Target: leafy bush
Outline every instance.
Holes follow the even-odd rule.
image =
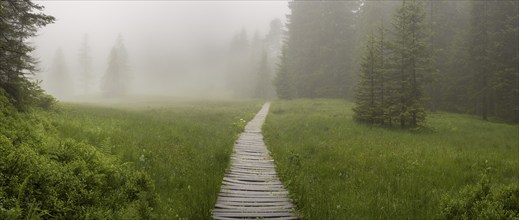
[[[100,152],[93,146],[70,139],[63,140],[58,138],[54,127],[40,114],[35,110],[21,113],[12,105],[0,89],[0,219],[52,218],[79,219],[104,219],[108,218],[139,219],[148,219],[154,217],[153,211],[156,204],[156,196],[154,186],[149,176],[141,171],[136,171],[134,167],[129,164],[122,163],[117,157]]]
[[[461,191],[459,195],[451,196],[445,196],[442,198],[440,218],[445,219],[519,219],[519,183],[515,183],[505,186],[492,186],[488,173],[485,173],[477,184],[467,186]]]

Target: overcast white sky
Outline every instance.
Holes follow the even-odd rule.
[[[131,60],[138,61],[150,53],[175,53],[177,57],[184,54],[188,57],[202,47],[209,45],[216,45],[228,43],[234,34],[243,27],[247,29],[249,36],[258,30],[263,36],[268,30],[270,21],[275,18],[279,18],[285,24],[286,15],[289,11],[287,1],[35,1],[39,4],[45,6],[44,13],[56,17],[56,22],[42,29],[33,41],[36,48],[34,55],[40,59],[42,69],[46,70],[50,67],[55,50],[61,47],[65,55],[70,71],[74,75],[77,68],[77,56],[84,32],[89,34],[95,73],[98,77],[103,73],[107,63],[109,52],[119,33],[123,35]]]

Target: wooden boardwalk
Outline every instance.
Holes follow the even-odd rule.
[[[255,219],[277,219],[279,220],[298,219],[294,211],[294,206],[288,197],[288,193],[277,176],[274,164],[263,141],[263,137],[261,133],[261,127],[267,115],[270,104],[266,102],[254,118],[254,119],[247,124],[244,131],[234,145],[234,150],[231,160],[231,166],[224,177],[219,195],[213,213],[213,219],[242,219],[246,218]]]

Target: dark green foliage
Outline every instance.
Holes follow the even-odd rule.
[[[427,1],[428,23],[432,30],[431,44],[434,50],[433,65],[436,73],[433,82],[426,90],[431,99],[430,108],[481,115],[482,119],[489,119],[496,118],[503,121],[514,122],[518,121],[519,98],[518,93],[519,83],[518,54],[519,24],[518,1]]]
[[[77,219],[92,218],[102,219],[111,218],[142,218],[147,219],[153,216],[152,211],[156,204],[153,183],[145,173],[136,170],[128,164],[124,164],[115,157],[99,151],[90,145],[69,139],[62,139],[57,137],[55,128],[43,114],[36,110],[25,113],[19,113],[8,100],[4,91],[0,88],[0,219],[57,218]]]
[[[0,87],[5,90],[17,108],[22,110],[26,109],[33,102],[33,98],[40,95],[41,90],[35,89],[38,86],[30,79],[30,75],[37,71],[36,60],[30,56],[30,52],[35,49],[26,41],[31,37],[35,36],[38,29],[54,21],[53,17],[40,13],[43,7],[35,4],[28,0],[8,0],[0,2]]]
[[[390,13],[397,9],[391,33],[387,38],[389,51],[385,67],[387,80],[385,117],[392,118],[383,124],[398,124],[403,127],[415,127],[425,120],[425,107],[432,111],[442,110],[475,114],[481,115],[483,119],[494,119],[511,122],[519,122],[519,42],[519,2],[514,0],[492,1],[455,1],[441,0],[433,1],[408,0],[404,1],[348,1],[330,2],[294,1],[289,4],[291,11],[281,63],[277,70],[276,89],[280,98],[309,97],[352,97],[349,93],[353,84],[352,79],[359,82],[364,79],[355,79],[363,76],[352,74],[362,72],[356,62],[361,63],[365,62],[359,54],[366,47],[367,37],[376,24],[388,24]]]
[[[461,190],[460,194],[453,196],[443,196],[441,203],[441,211],[440,215],[441,219],[519,219],[519,184],[516,183],[504,186],[503,185],[497,186],[493,185],[491,180],[489,174],[485,173],[481,177],[480,181],[476,184],[467,186]]]
[[[384,88],[385,83],[384,74],[384,47],[383,30],[381,27],[381,32],[376,39],[373,34],[368,37],[368,41],[366,44],[366,49],[365,54],[362,58],[360,72],[359,81],[356,87],[355,94],[356,106],[352,109],[355,113],[354,118],[358,121],[373,124],[384,124],[385,119],[384,114],[386,106],[384,98],[386,94]]]
[[[278,66],[276,77],[274,81],[274,85],[276,89],[277,96],[282,99],[291,99],[296,97],[296,92],[294,86],[295,80],[291,73],[287,71],[287,65],[286,46],[282,51],[281,57],[280,58],[280,62]]]
[[[518,90],[519,70],[517,64],[519,60],[518,55],[519,46],[517,40],[519,37],[519,14],[518,16],[519,5],[518,1],[473,1],[471,11],[471,23],[468,52],[469,50],[469,65],[472,73],[471,77],[473,98],[477,113],[481,114],[482,118],[486,120],[490,116],[495,116],[510,121],[518,121],[517,115],[519,107],[518,98]]]
[[[358,6],[357,2],[351,1],[328,1],[324,2],[308,1],[294,1],[289,3],[291,12],[287,26],[288,30],[283,57],[278,72],[279,76],[276,85],[277,92],[282,91],[278,96],[282,98],[299,97],[351,97],[351,80],[353,65],[355,42],[354,26],[355,21],[353,12]],[[284,81],[290,81],[290,83],[281,83]]]
[[[428,36],[424,26],[424,15],[421,3],[414,1],[408,2],[404,1],[395,15],[393,26],[391,30],[391,41],[385,42],[384,35],[384,29],[380,28],[377,38],[372,35],[368,37],[365,54],[361,60],[360,77],[355,98],[357,105],[354,109],[356,120],[374,124],[399,124],[401,128],[409,127],[415,127],[422,123],[425,119],[424,96],[423,88],[427,81],[426,75],[430,73],[430,51],[428,47]]]
[[[411,1],[403,1],[402,5],[397,11],[394,17],[393,29],[392,29],[394,40],[390,43],[391,56],[388,60],[390,68],[389,77],[391,80],[388,84],[391,92],[388,96],[389,108],[397,109],[398,113],[394,119],[398,121],[401,127],[415,127],[425,120],[424,97],[423,89],[427,81],[426,76],[431,70],[430,63],[430,57],[431,53],[428,46],[428,34],[425,28],[424,20],[425,16],[421,2],[413,0]]]

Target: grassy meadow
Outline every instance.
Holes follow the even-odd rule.
[[[340,100],[290,100],[292,101],[274,101],[263,129],[266,142],[276,162],[279,175],[287,187],[300,212],[305,219],[434,219],[446,216],[444,202],[461,197],[467,186],[477,186],[485,178],[492,187],[519,183],[519,137],[517,125],[512,125],[483,121],[474,116],[446,113],[429,113],[426,127],[414,130],[389,129],[355,123],[352,119],[352,103]],[[515,199],[509,209],[519,209],[519,195],[508,196]]]
[[[262,103],[258,101],[223,101],[185,102],[166,102],[120,103],[115,105],[106,103],[100,105],[70,104],[62,104],[59,111],[49,114],[50,120],[57,130],[60,137],[90,144],[106,154],[117,155],[123,163],[127,163],[149,175],[153,182],[158,197],[154,216],[160,219],[210,219],[210,211],[214,206],[224,172],[228,165],[234,141],[243,129],[245,122],[250,120],[260,108]]]

